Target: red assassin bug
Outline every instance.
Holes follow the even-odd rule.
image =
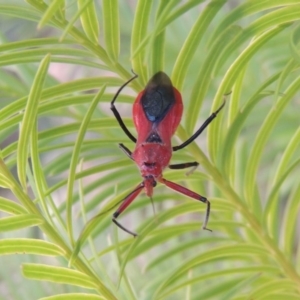
[[[172,155],[172,151],[176,151],[182,149],[195,140],[217,115],[224,106],[226,101],[214,112],[190,138],[180,145],[171,147],[171,138],[174,134],[180,122],[183,109],[181,94],[173,85],[169,77],[163,72],[158,72],[152,77],[143,91],[138,94],[133,106],[133,119],[138,135],[137,139],[132,135],[125,125],[114,104],[118,96],[124,87],[137,77],[136,74],[119,88],[111,103],[111,109],[115,116],[120,126],[126,134],[136,145],[135,150],[132,152],[121,143],[119,146],[127,156],[135,162],[140,170],[143,181],[128,195],[122,201],[122,203],[113,215],[112,221],[119,227],[135,237],[137,234],[129,230],[120,224],[116,219],[131,203],[137,196],[144,189],[148,197],[152,197],[154,187],[159,182],[176,191],[194,199],[207,204],[206,216],[204,222],[203,229],[210,230],[206,227],[208,222],[210,211],[210,202],[204,197],[188,189],[173,182],[169,181],[162,177],[162,171],[167,167],[174,169],[181,169],[198,166],[198,162],[190,162],[178,164],[169,164]]]

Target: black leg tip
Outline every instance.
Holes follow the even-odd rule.
[[[207,203],[208,201],[206,197],[200,196],[202,198],[198,199],[204,203]]]
[[[212,232],[212,230],[207,228],[208,227],[202,227],[203,229],[208,231]]]
[[[120,214],[117,210],[113,215],[112,220],[114,222],[116,222],[116,220],[115,220],[119,215]]]

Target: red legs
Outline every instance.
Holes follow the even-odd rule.
[[[116,219],[133,201],[139,194],[144,187],[144,183],[142,181],[142,183],[138,185],[139,186],[128,195],[124,198],[122,203],[115,213],[113,215],[112,221],[119,227],[126,232],[134,236],[135,238],[137,235],[137,234],[129,230],[119,223]]]
[[[206,227],[209,219],[210,209],[210,202],[204,197],[184,187],[173,182],[167,180],[163,178],[162,178],[158,181],[164,184],[168,187],[176,191],[194,199],[202,202],[207,204],[207,207],[205,220],[203,225],[203,229],[207,230],[212,231]],[[132,203],[139,194],[144,187],[144,183],[142,181],[142,183],[138,185],[138,187],[134,190],[121,201],[123,201],[119,208],[117,210],[113,215],[112,221],[121,229],[135,237],[137,236],[137,234],[129,230],[122,225],[116,220],[119,215]]]
[[[127,229],[118,222],[117,222],[116,218],[129,206],[138,195],[144,187],[144,183],[141,183],[137,188],[124,198],[122,203],[115,213],[113,215],[112,221],[119,227],[125,231],[126,232],[134,236],[134,237],[138,235],[137,234]],[[133,72],[134,76],[131,78],[120,87],[111,102],[111,109],[120,126],[128,137],[135,143],[136,143],[136,139],[127,128],[122,119],[114,104],[118,96],[126,85],[127,85],[132,81],[138,77],[138,75]],[[131,159],[132,159],[132,153],[127,147],[122,144],[119,144],[119,146],[124,153]]]
[[[206,204],[207,204],[206,215],[205,220],[203,225],[203,229],[207,230],[212,231],[206,227],[209,219],[210,209],[210,202],[204,197],[184,187],[173,182],[167,180],[163,178],[162,178],[158,181],[164,184],[168,187],[180,193],[192,198],[196,200],[198,200]]]
[[[134,74],[135,75],[131,78],[120,87],[111,102],[111,107],[110,107],[120,126],[128,137],[129,137],[135,144],[137,140],[136,139],[127,128],[122,119],[114,104],[118,96],[125,86],[138,77],[138,75],[133,72]]]
[[[225,99],[221,106],[216,110],[218,111],[213,112],[195,133],[187,140],[183,143],[177,146],[175,146],[172,148],[174,152],[175,151],[182,149],[188,145],[196,139],[203,131],[213,120],[225,105]]]

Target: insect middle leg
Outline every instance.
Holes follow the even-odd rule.
[[[188,163],[172,164],[168,166],[171,169],[183,169],[191,167],[196,167],[200,164],[197,162],[186,162]]]
[[[187,176],[193,173],[198,166],[200,164],[197,162],[186,162],[188,163],[172,164],[168,166],[171,169],[177,169],[175,170],[183,169],[191,167],[193,168],[186,173]]]

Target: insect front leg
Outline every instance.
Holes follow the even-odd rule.
[[[119,215],[128,207],[139,194],[144,187],[144,183],[142,182],[139,186],[122,200],[122,203],[115,213],[113,215],[112,221],[119,227],[126,232],[134,236],[135,238],[137,235],[137,234],[129,230],[122,225],[116,220]]]
[[[118,96],[125,86],[138,77],[138,75],[137,74],[133,74],[135,75],[131,78],[120,87],[114,97],[111,102],[111,107],[110,107],[112,111],[120,126],[128,137],[129,137],[135,144],[137,140],[136,139],[127,128],[121,117],[114,104]]]
[[[210,212],[210,202],[204,197],[184,187],[173,182],[167,180],[163,178],[162,178],[158,181],[164,184],[168,187],[178,192],[196,200],[198,200],[206,204],[207,204],[206,215],[205,220],[203,225],[203,229],[207,230],[212,231],[206,227],[208,223]]]
[[[121,143],[120,142],[119,147],[126,155],[127,156],[131,159],[133,160],[132,156],[132,152],[125,146]]]

